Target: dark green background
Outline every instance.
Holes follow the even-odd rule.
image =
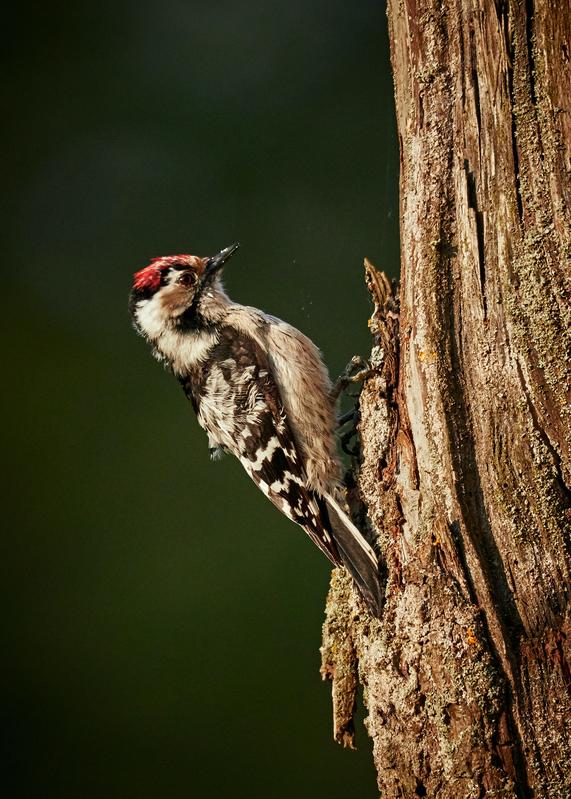
[[[232,460],[210,462],[205,438],[174,379],[157,365],[130,327],[126,306],[131,274],[153,256],[177,252],[209,254],[239,239],[243,247],[226,271],[230,295],[287,319],[318,341],[333,374],[356,352],[367,353],[369,304],[361,277],[364,254],[396,275],[398,255],[397,206],[398,162],[384,3],[371,0],[266,0],[109,2],[29,3],[4,14],[4,218],[8,220],[3,279],[3,429],[6,442],[3,554],[3,783],[11,797],[285,797],[376,797],[369,739],[359,730],[359,752],[344,751],[331,741],[330,687],[319,683],[319,643],[329,564],[300,532],[269,504]]]

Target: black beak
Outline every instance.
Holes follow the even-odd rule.
[[[236,243],[222,250],[217,254],[207,259],[205,275],[210,276],[217,272],[236,251],[239,247],[239,243]]]

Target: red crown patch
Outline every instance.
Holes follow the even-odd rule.
[[[169,256],[153,258],[149,265],[138,271],[134,275],[133,288],[139,290],[149,289],[153,291],[157,290],[160,284],[161,272],[176,263],[190,256],[184,255],[174,255]]]

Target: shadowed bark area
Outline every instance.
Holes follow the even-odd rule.
[[[430,0],[389,0],[388,8],[401,160],[401,256],[400,316],[388,281],[368,264],[365,272],[374,303],[372,367],[360,396],[361,455],[353,501],[363,507],[386,566],[386,597],[382,620],[368,620],[343,573],[334,574],[324,627],[323,674],[334,681],[336,737],[351,744],[351,714],[357,678],[362,684],[382,797],[571,797],[570,575],[571,569],[571,273],[571,12],[567,1],[459,0],[444,5]]]

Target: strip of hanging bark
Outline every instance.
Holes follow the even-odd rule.
[[[360,473],[360,480],[376,482],[380,480],[386,489],[394,488],[394,444],[397,428],[397,411],[395,400],[397,385],[397,350],[398,302],[395,295],[395,289],[386,276],[365,259],[365,281],[373,303],[373,312],[369,321],[373,342],[368,373],[365,382],[374,402],[368,405],[359,403],[360,426],[367,423],[372,412],[381,422],[376,428],[376,435],[366,439],[365,447],[383,455],[376,468]],[[354,725],[353,718],[357,697],[359,655],[356,648],[355,631],[359,630],[359,638],[369,633],[370,625],[377,626],[376,621],[368,618],[365,608],[345,571],[338,569],[333,572],[326,608],[326,619],[323,627],[321,675],[332,682],[334,740],[355,749]],[[391,519],[394,535],[402,519],[395,493],[387,491],[378,495],[378,504],[368,509],[368,516],[355,482],[349,487],[347,500],[353,517],[361,527],[367,526],[370,540],[376,541],[378,550],[382,531],[391,527],[385,521]],[[364,461],[372,462],[365,452]]]
[[[355,748],[354,712],[356,703],[358,682],[357,667],[357,657],[353,640],[351,619],[356,615],[351,578],[341,569],[335,569],[332,574],[330,590],[326,606],[326,619],[323,627],[321,653],[321,674],[323,679],[332,681],[333,727],[333,736],[335,741],[346,747]]]

